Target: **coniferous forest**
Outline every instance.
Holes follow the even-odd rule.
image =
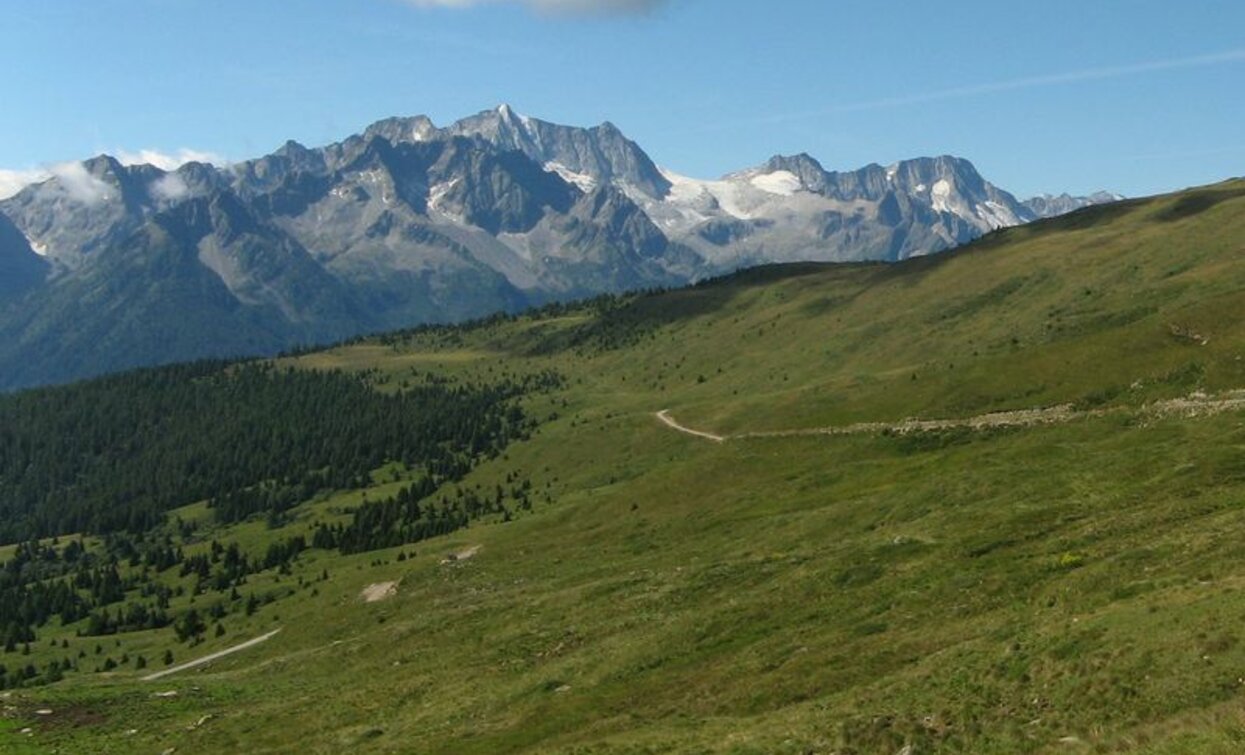
[[[487,385],[454,385],[429,380],[392,394],[375,390],[368,375],[278,369],[269,365],[202,362],[133,372],[81,384],[0,397],[0,543],[74,532],[144,532],[159,523],[168,509],[207,499],[221,522],[237,521],[258,513],[280,513],[322,490],[356,487],[368,472],[391,461],[422,469],[435,481],[459,479],[477,457],[493,454],[531,428],[513,399],[554,376],[496,381]]]
[[[6,654],[24,651],[49,621],[79,625],[78,636],[96,637],[172,626],[180,642],[199,642],[207,624],[235,612],[251,613],[281,595],[242,595],[249,575],[271,570],[288,574],[291,562],[309,548],[361,552],[421,540],[458,529],[484,514],[508,514],[500,487],[493,496],[474,489],[441,490],[514,441],[527,437],[535,426],[516,400],[526,394],[558,387],[562,379],[555,373],[498,378],[485,383],[456,382],[415,372],[393,391],[379,374],[297,370],[260,363],[202,362],[130,372],[74,385],[0,396],[0,542],[20,544],[0,568],[0,644]],[[313,536],[276,537],[263,552],[247,553],[235,543],[212,543],[207,553],[187,556],[177,543],[197,540],[193,525],[167,517],[172,509],[203,501],[220,525],[262,516],[271,528],[281,528],[292,508],[328,491],[365,487],[377,468],[397,463],[415,480],[392,498],[364,503],[346,526],[318,525]],[[68,657],[44,668],[0,665],[0,688],[52,682],[79,668],[78,658]],[[191,581],[190,595],[216,596],[206,610],[170,611],[174,592],[157,577],[166,572]],[[515,480],[509,496],[520,507],[528,505],[529,482]],[[103,536],[103,547],[92,549],[81,539],[84,534]]]

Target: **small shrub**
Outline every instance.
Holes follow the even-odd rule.
[[[1065,552],[1057,559],[1057,567],[1062,570],[1072,570],[1083,566],[1087,558],[1084,554],[1073,552]]]

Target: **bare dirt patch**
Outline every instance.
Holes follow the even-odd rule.
[[[367,603],[373,603],[385,600],[396,595],[398,583],[397,581],[389,581],[376,583],[369,585],[362,590],[360,596]]]
[[[104,714],[92,708],[81,706],[72,706],[54,713],[46,720],[51,724],[76,728],[90,726],[96,726],[106,723],[108,719]]]
[[[441,560],[440,564],[450,564],[471,559],[478,554],[482,547],[479,545],[474,545],[458,551],[451,553]]]
[[[42,730],[59,727],[72,728],[98,726],[108,721],[107,715],[98,710],[90,707],[78,705],[71,705],[52,709],[42,709],[23,711],[25,717],[34,716],[36,720],[34,725],[37,729]]]

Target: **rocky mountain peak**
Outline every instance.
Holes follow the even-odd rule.
[[[363,138],[368,139],[379,136],[396,145],[406,143],[430,141],[437,138],[438,130],[434,123],[427,117],[422,114],[410,117],[394,117],[385,119],[372,124],[364,131]]]
[[[97,178],[111,181],[115,183],[119,182],[119,176],[124,173],[125,169],[117,159],[108,154],[102,154],[84,160],[81,164],[88,174]]]
[[[768,174],[783,171],[790,173],[797,177],[800,183],[805,189],[818,193],[824,192],[827,184],[826,178],[827,172],[819,161],[806,153],[801,153],[794,155],[776,155],[770,158],[763,166],[761,170]]]
[[[582,185],[612,183],[627,191],[657,198],[665,196],[671,186],[647,154],[609,121],[590,128],[560,125],[518,114],[510,105],[502,105],[495,109],[483,112],[452,124],[444,132],[454,135],[477,136],[497,148],[520,151],[539,164]]]

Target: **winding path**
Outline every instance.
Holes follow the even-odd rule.
[[[199,666],[259,644],[266,641],[280,632],[282,628],[277,628],[269,633],[189,662],[178,665],[143,677],[142,681],[152,681],[185,670]]]
[[[1213,396],[1199,393],[1180,398],[1162,400],[1136,408],[1121,406],[1084,410],[1077,410],[1069,404],[1048,407],[989,413],[966,418],[925,420],[909,419],[891,423],[869,422],[838,426],[772,431],[747,432],[731,435],[721,435],[688,427],[675,420],[666,409],[656,412],[656,417],[668,427],[682,433],[720,443],[731,440],[809,436],[834,436],[891,432],[901,434],[957,429],[982,430],[1013,427],[1027,427],[1065,423],[1081,419],[1128,413],[1150,418],[1177,416],[1190,417],[1210,416],[1228,411],[1245,410],[1245,390],[1234,390]]]

